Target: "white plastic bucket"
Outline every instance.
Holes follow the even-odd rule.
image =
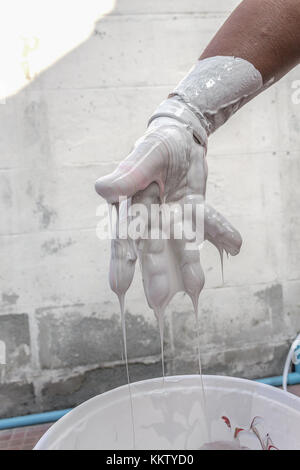
[[[259,430],[260,439],[269,445],[268,434],[277,449],[300,449],[300,398],[276,388],[253,381],[229,377],[213,376],[203,376],[206,403],[205,407],[210,425],[208,431],[203,412],[203,398],[200,377],[196,375],[182,376],[166,377],[164,384],[162,378],[152,379],[131,384],[133,406],[136,449],[198,449],[209,440],[226,442],[231,441],[234,445],[238,444],[253,449],[261,449],[261,443],[251,427],[254,417],[255,431]],[[34,447],[39,450],[48,449],[133,449],[133,438],[131,412],[128,386],[125,385],[95,397],[77,407],[54,424]]]

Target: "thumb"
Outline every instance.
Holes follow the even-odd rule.
[[[98,194],[104,198],[110,203],[114,203],[118,201],[121,196],[131,197],[137,192],[143,190],[152,183],[156,182],[159,186],[161,194],[163,193],[164,183],[166,175],[167,163],[166,147],[161,139],[157,138],[154,133],[146,135],[137,142],[133,150],[125,160],[121,162],[114,172],[106,176],[100,178],[96,181],[95,188]]]

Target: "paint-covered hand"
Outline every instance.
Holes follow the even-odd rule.
[[[205,149],[194,141],[192,129],[173,118],[160,117],[152,121],[143,137],[136,142],[132,151],[125,160],[121,162],[114,172],[96,181],[96,191],[110,203],[117,203],[122,196],[130,197],[147,188],[151,183],[156,182],[160,190],[161,199],[165,201],[177,200],[187,193],[187,185],[191,186],[190,191],[199,192],[204,196],[207,173],[205,158]],[[194,171],[188,175],[192,165]]]

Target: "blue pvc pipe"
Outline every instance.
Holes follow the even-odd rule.
[[[275,376],[273,377],[269,377],[260,379],[256,379],[255,381],[267,384],[272,386],[276,386],[278,387],[283,385],[283,376]],[[290,385],[300,384],[300,372],[293,372],[288,374],[288,377],[287,384]]]
[[[291,385],[300,384],[300,361],[294,365],[294,367],[295,371],[288,374],[287,381],[287,385]],[[264,378],[260,379],[256,379],[257,382],[259,382],[274,386],[282,386],[283,384],[283,376],[281,375],[282,376],[277,376]],[[300,360],[300,354],[299,355],[300,350],[300,346],[299,346],[295,349],[295,353],[297,350],[297,359]]]
[[[14,417],[10,418],[0,419],[0,430],[35,425],[57,421],[66,414],[73,409],[63,409],[65,410],[60,410],[41,413]],[[282,386],[283,380],[283,375],[258,379],[254,380],[258,382],[277,387]],[[295,366],[295,372],[289,373],[287,382],[289,386],[290,385],[300,384],[300,363]]]
[[[0,430],[41,424],[45,423],[54,422],[58,420],[73,409],[63,409],[65,410],[60,410],[29,415],[23,416],[11,417],[13,418],[0,419]],[[270,377],[259,379],[255,379],[255,381],[267,384],[273,386],[282,386],[283,376],[276,376],[274,377]],[[300,384],[300,364],[295,366],[296,372],[288,373],[288,385]]]
[[[23,416],[11,417],[13,418],[0,419],[0,430],[20,427],[40,424],[52,422],[56,421],[72,410],[70,409],[66,409],[64,410],[60,410],[29,415]]]

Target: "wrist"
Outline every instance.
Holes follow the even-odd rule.
[[[204,126],[192,110],[183,102],[176,96],[167,99],[160,104],[151,117],[148,123],[149,127],[153,121],[159,118],[171,118],[185,126],[191,129],[195,139],[205,148],[207,148],[207,133]]]
[[[233,114],[244,104],[257,94],[263,88],[263,80],[259,71],[249,62],[241,58],[222,56],[217,56],[198,61],[185,78],[179,83],[170,96],[185,104],[194,114],[198,119],[208,136],[228,120],[229,117]]]

